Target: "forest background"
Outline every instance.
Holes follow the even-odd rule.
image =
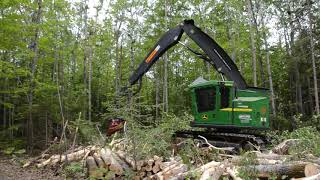
[[[122,96],[122,90],[128,83],[129,76],[144,58],[164,32],[174,27],[184,19],[194,19],[196,24],[212,37],[225,49],[236,64],[249,85],[270,89],[272,130],[290,130],[303,126],[313,125],[320,128],[319,103],[318,93],[319,89],[320,28],[320,2],[309,0],[214,0],[210,1],[192,0],[159,0],[155,1],[141,0],[128,0],[95,1],[79,0],[75,1],[61,0],[1,0],[0,5],[0,129],[1,149],[24,148],[29,152],[46,147],[53,138],[61,135],[67,125],[69,134],[78,128],[84,139],[91,137],[90,129],[102,129],[110,117],[122,117],[132,120],[141,127],[156,127],[169,119],[191,121],[189,84],[200,76],[208,80],[220,79],[219,74],[210,66],[197,58],[182,46],[178,45],[168,51],[143,79],[143,86],[139,94],[130,99]],[[184,36],[181,40],[193,49],[198,49],[194,43]]]

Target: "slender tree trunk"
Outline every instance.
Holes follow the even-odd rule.
[[[294,29],[293,21],[291,13],[289,15],[289,19],[290,23],[289,23],[291,31],[290,34],[290,54],[294,61],[294,65],[295,83],[295,91],[296,89],[295,96],[296,106],[298,110],[297,112],[302,113],[303,113],[302,98],[300,78],[300,74],[298,66],[298,59],[295,55],[293,51],[294,43],[295,27]],[[292,7],[294,7],[294,3],[292,0]],[[290,6],[289,7],[289,11],[291,11]]]
[[[119,44],[120,32],[120,28],[119,28],[115,30],[115,41],[116,49],[115,47],[116,55],[116,60],[115,58],[116,62],[115,67],[116,72],[115,85],[115,103],[117,107],[119,106],[118,97],[119,99],[120,87],[120,69],[121,65],[120,64],[121,58],[119,58]]]
[[[269,79],[269,83],[271,96],[271,100],[272,112],[275,117],[276,115],[276,105],[274,91],[273,86],[272,73],[270,63],[270,56],[268,44],[266,34],[264,31],[263,34],[264,41],[266,52],[267,68],[267,70]],[[263,21],[263,26],[265,26],[264,23]]]
[[[264,68],[262,58],[262,52],[260,48],[261,45],[259,44],[261,43],[260,39],[260,35],[257,18],[258,18],[259,10],[260,10],[259,5],[260,2],[255,1],[255,6],[254,5],[252,0],[250,0],[250,6],[252,15],[252,19],[255,31],[255,39],[257,40],[256,43],[257,58],[259,63],[260,72],[260,76],[262,84],[262,87],[265,87],[266,85],[265,77],[264,72]],[[257,12],[255,12],[255,9],[256,9]],[[257,7],[255,8],[253,7]]]
[[[28,95],[28,103],[29,109],[28,107],[29,114],[29,118],[27,121],[27,152],[32,153],[33,145],[33,112],[32,114],[33,108],[33,97],[34,99],[33,92],[35,85],[34,81],[36,70],[36,66],[38,61],[39,55],[39,49],[38,45],[39,37],[39,29],[38,25],[39,25],[41,20],[42,6],[42,0],[37,0],[39,1],[36,1],[38,8],[36,12],[35,11],[35,16],[32,22],[38,26],[35,29],[34,36],[30,47],[32,47],[34,54],[34,56],[31,63],[31,68],[30,85],[30,89]]]
[[[87,105],[88,99],[87,101],[86,96],[88,92],[87,76],[87,72],[88,54],[89,56],[88,47],[88,24],[87,26],[88,17],[87,8],[88,10],[87,0],[84,0],[82,3],[82,7],[84,11],[84,25],[83,32],[85,40],[84,41],[84,50],[83,73],[84,91],[84,102],[83,111],[84,119],[86,119],[87,115],[87,111],[88,107]]]
[[[313,100],[314,100],[312,95],[313,93],[312,91],[310,79],[308,75],[307,74],[306,79],[308,87],[308,94],[309,104],[308,102],[309,106],[310,114],[314,114],[314,104]]]
[[[91,116],[92,110],[92,91],[91,87],[92,81],[92,72],[93,74],[92,63],[93,54],[92,50],[93,51],[91,46],[87,49],[89,49],[89,70],[88,87],[88,120],[91,121],[92,115]]]
[[[253,26],[254,22],[253,24],[253,13],[251,8],[251,4],[252,4],[251,0],[247,0],[247,8],[251,18],[250,23],[250,36],[251,44],[252,60],[253,72],[253,76],[254,86],[257,87],[257,75],[256,58],[256,49],[254,33]]]
[[[164,112],[168,112],[168,55],[166,52],[164,55],[163,61],[164,59],[164,77],[163,94],[163,110]],[[165,28],[167,31],[168,27],[168,17],[166,16],[168,16],[167,12],[168,14],[167,0],[165,0]]]
[[[132,75],[134,72],[134,46],[135,40],[134,42],[133,36],[134,35],[130,34],[130,71]],[[129,103],[131,109],[132,107],[133,100],[132,97],[133,95],[131,91],[130,90],[129,99]]]
[[[155,99],[156,103],[155,101],[156,105],[156,118],[155,116],[156,121],[158,120],[159,116],[159,96],[160,96],[159,94],[160,90],[159,92],[160,85],[159,81],[160,81],[159,71],[158,66],[155,66],[155,71],[154,69],[155,73],[156,89],[156,99],[155,97],[156,101]]]
[[[230,14],[227,6],[227,2],[224,2],[224,10],[226,14],[227,18],[226,29],[227,35],[229,46],[232,50],[232,55],[231,57],[234,62],[235,62],[235,50],[236,52],[234,37],[232,30],[231,18],[230,18],[229,14]]]
[[[60,86],[61,88],[59,73],[60,75],[60,70],[59,66],[60,66],[58,54],[58,49],[59,48],[55,47],[55,53],[54,58],[55,56],[56,75],[57,73],[56,78],[56,84],[57,88],[58,100],[59,104],[60,112],[62,122],[61,124],[63,128],[65,124],[64,110],[63,112],[63,105],[61,93],[61,89]],[[65,137],[65,134],[63,134],[61,135]],[[62,140],[62,136],[61,139],[59,140]],[[57,37],[56,37],[57,39],[59,38]]]
[[[7,124],[7,109],[5,105],[3,105],[3,128],[6,128]],[[8,90],[7,84],[8,80],[8,78],[5,78],[4,81],[4,89],[5,91]],[[5,102],[6,104],[7,100],[7,95],[5,94],[3,94],[3,102]]]
[[[316,63],[314,49],[313,31],[312,24],[313,26],[312,17],[312,11],[311,13],[312,7],[311,0],[308,0],[309,12],[308,10],[309,22],[309,35],[310,43],[311,53],[312,63],[313,75],[314,87],[315,105],[315,110],[317,115],[319,115],[320,112],[319,105],[318,86],[317,83],[317,76]]]

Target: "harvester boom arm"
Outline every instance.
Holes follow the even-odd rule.
[[[175,28],[170,30],[161,37],[161,38],[152,49],[147,56],[131,76],[129,81],[131,85],[135,84],[151,67],[167,50],[178,43],[184,31],[203,51],[208,58],[202,57],[202,59],[208,62],[220,73],[226,76],[230,80],[234,81],[237,88],[242,89],[247,89],[248,87],[244,79],[240,73],[236,65],[222,48],[209,36],[205,33],[199,28],[195,26],[193,20],[185,20],[179,25]]]

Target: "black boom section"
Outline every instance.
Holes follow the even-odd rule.
[[[156,44],[152,49],[144,60],[139,66],[137,70],[132,74],[129,81],[130,85],[132,85],[136,83],[151,67],[167,50],[176,44],[177,44],[181,37],[183,33],[182,27],[180,25],[175,28],[168,31]]]
[[[205,33],[199,28],[195,26],[193,20],[186,20],[175,28],[168,31],[156,44],[152,49],[144,60],[139,66],[137,70],[132,74],[129,81],[130,85],[132,85],[136,83],[151,67],[159,58],[163,54],[170,48],[176,44],[177,44],[181,37],[184,32],[202,49],[209,58],[204,59],[210,63],[218,72],[223,74],[230,80],[234,81],[237,88],[241,89],[245,89],[248,87],[245,81],[241,75],[237,67],[231,59],[223,49],[209,36]]]
[[[240,73],[236,65],[235,64],[227,54],[212,38],[205,33],[199,28],[195,26],[193,20],[185,20],[184,23],[183,29],[190,38],[201,48],[210,59],[212,61],[211,65],[212,65],[216,68],[218,72],[223,74],[224,75],[230,80],[234,81],[234,84],[235,82],[237,88],[241,89],[245,89],[248,87],[244,79]]]

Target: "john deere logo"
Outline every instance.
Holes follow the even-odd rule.
[[[208,115],[207,114],[203,114],[202,117],[203,120],[208,120]]]

